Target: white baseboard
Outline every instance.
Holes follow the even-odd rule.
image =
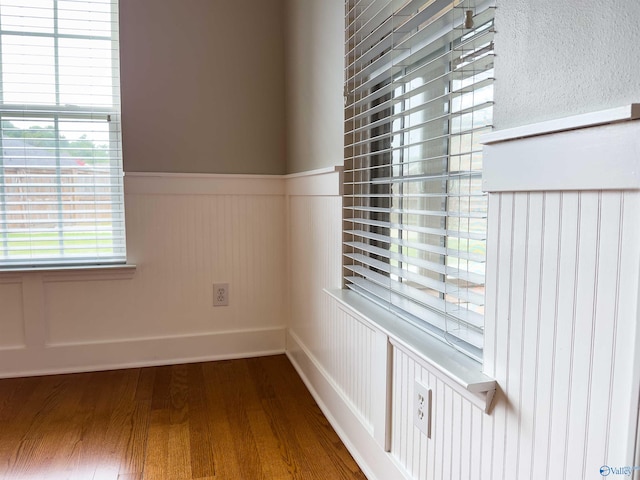
[[[106,341],[91,343],[61,344],[38,347],[13,348],[0,350],[0,378],[58,374],[130,368],[242,358],[279,354],[285,353],[285,327],[274,327],[262,329],[183,336]]]
[[[406,478],[397,467],[389,453],[384,451],[350,408],[349,402],[334,386],[327,373],[295,334],[289,332],[287,336],[287,356],[336,432],[369,480],[390,480]]]

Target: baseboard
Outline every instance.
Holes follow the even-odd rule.
[[[89,343],[62,344],[5,349],[0,351],[0,378],[72,373],[176,364],[253,357],[285,353],[285,327],[273,327],[273,328],[228,332],[219,332],[196,335],[105,341]]]
[[[295,334],[288,332],[286,354],[323,412],[347,448],[369,480],[389,480],[406,478],[397,467],[390,455],[381,448],[349,406],[349,401],[334,386],[327,373]]]

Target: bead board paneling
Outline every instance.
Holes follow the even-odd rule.
[[[490,195],[489,214],[485,371],[497,380],[502,389],[493,414],[491,468],[483,478],[498,479],[579,479],[600,478],[599,470],[602,465],[633,465],[638,393],[637,365],[637,308],[640,237],[637,215],[640,205],[638,192],[591,192],[503,193]]]
[[[396,461],[402,466],[408,478],[423,479],[472,479],[481,478],[482,463],[490,461],[488,457],[483,457],[483,431],[491,422],[491,417],[484,414],[483,410],[459,394],[438,375],[423,365],[411,355],[398,348],[393,349],[392,426],[392,444],[391,453]],[[432,415],[431,438],[428,438],[414,426],[414,386],[416,379],[432,391]]]
[[[137,268],[122,270],[104,269],[0,273],[0,293],[2,329],[11,324],[10,344],[19,343],[17,319],[23,317],[24,349],[0,351],[0,375],[9,376],[152,364],[258,355],[284,352],[286,316],[286,206],[283,177],[264,177],[263,188],[257,188],[258,176],[176,175],[136,174],[125,185],[128,259]],[[229,282],[229,307],[213,307],[213,282]],[[22,309],[15,299],[20,287],[25,298]]]
[[[4,279],[0,277],[0,349],[11,348],[18,348],[24,346],[24,331],[23,304],[22,283],[19,277],[8,277]]]
[[[322,292],[324,288],[337,287],[341,286],[341,197],[332,196],[290,196],[288,205],[289,215],[289,264],[290,286],[289,292],[290,314],[290,327],[314,353],[322,350],[320,342],[327,339],[322,333],[320,319],[324,318],[323,312],[325,307]]]
[[[385,422],[384,414],[386,398],[384,380],[387,376],[383,369],[374,367],[385,364],[386,340],[370,326],[346,312],[324,289],[341,288],[342,199],[339,195],[339,178],[333,173],[311,173],[310,175],[292,176],[288,179],[289,251],[289,332],[287,342],[287,354],[336,430],[370,479],[390,480],[403,477],[384,450]],[[382,351],[382,362],[378,357]]]
[[[127,199],[127,232],[131,261],[138,266],[131,280],[115,282],[96,279],[92,282],[59,276],[45,283],[50,344],[89,341],[96,338],[113,340],[148,336],[151,330],[154,336],[182,335],[201,332],[245,330],[285,324],[284,290],[285,259],[284,244],[284,198],[279,196],[217,195],[148,195],[128,194]],[[219,282],[229,282],[230,303],[228,307],[212,307],[213,295],[212,284]],[[87,316],[80,324],[75,320],[83,311]],[[140,320],[140,308],[144,308],[145,321]]]
[[[396,347],[393,355],[392,454],[410,479],[561,479],[576,480],[601,478],[600,467],[634,465],[638,399],[637,358],[637,303],[640,233],[636,216],[640,208],[640,197],[637,192],[507,193],[490,195],[488,266],[485,371],[497,380],[502,390],[489,416],[414,358]],[[433,390],[432,439],[428,439],[413,426],[413,392],[415,378]]]
[[[374,332],[368,327],[349,316],[335,305],[328,296],[323,294],[323,288],[339,287],[341,266],[341,198],[334,196],[291,196],[288,201],[291,226],[289,238],[291,274],[290,301],[291,308],[289,329],[299,340],[327,373],[335,384],[350,402],[367,427],[370,428],[371,360]]]
[[[372,414],[372,389],[374,356],[375,348],[375,331],[341,309],[339,305],[326,294],[323,298],[325,304],[324,309],[326,313],[322,335],[322,343],[319,347],[318,354],[318,359],[330,374],[340,390],[352,404],[368,431],[373,435]]]
[[[490,193],[488,255],[485,372],[497,380],[500,387],[489,416],[463,392],[415,356],[395,346],[392,359],[391,456],[399,472],[407,478],[431,480],[473,480],[546,479],[581,480],[602,478],[599,467],[634,465],[638,409],[638,278],[640,270],[640,225],[636,218],[640,207],[640,193],[633,191],[544,192]],[[369,414],[379,392],[372,386],[376,374],[352,359],[358,355],[378,354],[365,331],[376,327],[359,321],[321,291],[333,274],[328,262],[322,265],[320,259],[335,258],[335,271],[339,271],[339,258],[327,254],[341,243],[322,226],[331,201],[322,197],[290,198],[291,308],[292,355],[300,365],[313,364],[300,372],[310,378],[319,373],[334,389],[316,396],[336,412],[340,409],[333,392],[338,392],[342,402],[355,412],[368,433],[375,434],[375,414]],[[433,390],[432,439],[428,439],[413,426],[413,391],[416,378]],[[353,426],[341,432],[356,453],[366,450],[350,439],[361,438],[361,432]],[[369,455],[355,456],[370,466],[373,458],[383,458],[385,454],[370,448]]]

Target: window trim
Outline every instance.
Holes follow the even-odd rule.
[[[13,259],[9,249],[7,209],[3,207],[0,213],[0,251],[7,253],[0,260],[0,271],[32,271],[71,268],[75,269],[116,267],[127,266],[124,185],[124,172],[122,152],[120,100],[119,33],[119,6],[117,0],[108,0],[109,10],[104,25],[111,25],[103,30],[103,35],[97,35],[90,29],[78,31],[75,26],[59,26],[59,0],[53,0],[51,7],[51,25],[46,27],[36,26],[0,28],[0,37],[46,38],[52,41],[54,76],[53,93],[56,105],[20,104],[4,104],[3,88],[0,88],[0,121],[33,120],[53,123],[56,159],[61,158],[59,142],[62,138],[61,123],[77,120],[102,121],[107,123],[105,130],[108,140],[109,157],[101,167],[106,170],[107,183],[99,187],[109,190],[102,195],[111,201],[100,202],[111,206],[104,212],[110,214],[110,231],[112,253],[108,256],[100,256],[101,245],[95,244],[93,254],[83,256],[79,251],[62,244],[63,232],[69,228],[65,226],[68,220],[63,219],[62,174],[58,160],[51,173],[56,180],[51,186],[52,192],[58,187],[57,201],[61,208],[49,210],[53,215],[57,210],[58,218],[51,236],[58,236],[59,246],[56,253],[42,258],[34,258],[30,246],[28,255]],[[109,42],[111,46],[111,67],[109,75],[112,79],[110,90],[111,106],[89,103],[78,105],[61,105],[61,89],[65,84],[61,82],[60,61],[62,57],[60,40]],[[3,156],[0,155],[0,197],[5,204],[7,186]],[[3,150],[4,136],[0,134],[0,150]],[[5,44],[0,40],[0,56]],[[0,78],[4,67],[0,60]],[[97,177],[94,172],[88,179]],[[89,228],[82,230],[88,232],[94,230]],[[90,14],[94,11],[82,10]],[[98,216],[93,223],[98,224]],[[51,31],[39,31],[45,28]],[[99,237],[95,236],[96,243]]]
[[[492,410],[493,402],[497,387],[497,381],[482,371],[482,365],[466,355],[458,351],[412,324],[405,322],[398,322],[396,316],[381,307],[352,291],[343,289],[324,289],[324,294],[329,296],[347,313],[366,323],[376,330],[387,336],[389,344],[402,350],[441,374],[458,387],[458,391],[489,415]]]

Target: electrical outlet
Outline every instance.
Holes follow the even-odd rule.
[[[432,405],[432,390],[421,383],[417,380],[415,380],[414,387],[414,400],[413,404],[414,414],[413,418],[414,422],[414,426],[418,428],[421,432],[429,438],[431,438],[431,427]]]
[[[217,283],[213,285],[213,306],[229,306],[229,283]]]

